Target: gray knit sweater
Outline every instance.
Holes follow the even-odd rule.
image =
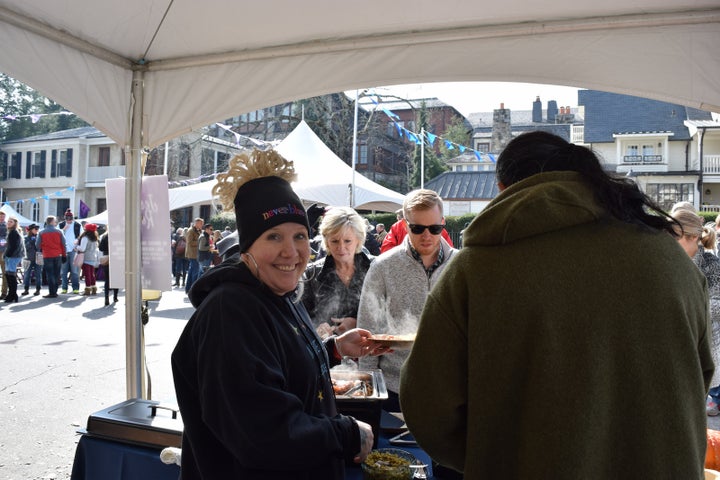
[[[428,277],[422,265],[410,253],[409,239],[406,235],[403,243],[377,257],[370,267],[366,275],[361,295],[357,319],[357,326],[378,334],[407,334],[416,332],[420,315],[429,292],[457,250],[449,246],[445,240],[441,238],[441,245],[444,255],[444,262]],[[360,359],[360,369],[381,368],[389,391],[398,392],[400,369],[408,355],[409,351],[396,351],[380,357],[365,357]]]

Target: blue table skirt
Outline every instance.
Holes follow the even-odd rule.
[[[71,480],[178,480],[181,468],[176,465],[167,465],[162,463],[159,457],[161,449],[157,449],[145,447],[83,435],[80,439],[77,447],[71,476]],[[389,443],[390,436],[382,435],[378,440],[378,448],[399,448],[407,451],[429,466],[431,462],[429,456],[419,448],[405,445],[401,446],[394,446]],[[346,473],[346,480],[362,480],[362,473],[360,465],[347,466]],[[428,479],[433,479],[428,466]]]
[[[180,473],[180,467],[176,465],[167,465],[161,462],[159,455],[162,449],[149,448],[82,435],[78,444],[72,469],[71,480],[178,480]]]

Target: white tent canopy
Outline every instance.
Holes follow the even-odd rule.
[[[19,225],[26,227],[34,223],[33,221],[19,214],[13,207],[8,204],[4,204],[0,207],[0,211],[4,211],[7,217],[13,217],[17,218]]]
[[[279,153],[294,163],[298,178],[293,187],[303,201],[310,203],[318,203],[334,206],[350,206],[349,190],[354,181],[355,197],[354,208],[361,210],[395,211],[402,206],[404,196],[380,185],[358,173],[354,175],[351,167],[333,153],[303,120],[276,148]],[[169,189],[169,210],[212,202],[212,189],[217,182],[211,179],[210,181]]]
[[[84,222],[97,224],[104,225],[108,225],[108,211],[106,210],[93,216],[77,220]]]
[[[368,0],[349,12],[345,2],[280,0],[268,2],[165,0],[75,0],[71,2],[29,2],[25,0],[0,0],[0,70],[43,93],[88,121],[127,149],[126,224],[139,226],[140,184],[143,149],[222,119],[270,105],[326,93],[379,85],[436,81],[513,81],[567,85],[641,96],[720,112],[720,7],[717,0],[604,0],[576,0],[495,2],[408,0]],[[126,229],[125,244],[135,246],[125,257],[129,397],[144,394],[141,344],[140,229]]]
[[[358,173],[353,174],[353,170],[331,150],[310,128],[303,120],[275,149],[294,164],[299,179],[292,186],[302,200],[333,206],[351,206],[358,210],[376,210],[392,212],[401,207],[404,196],[380,185]],[[351,205],[349,193],[354,182],[354,201]]]

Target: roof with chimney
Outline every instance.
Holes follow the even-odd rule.
[[[694,108],[639,97],[592,90],[579,90],[578,95],[578,104],[584,106],[585,114],[584,139],[585,143],[612,143],[616,141],[613,135],[622,134],[647,133],[670,134],[669,141],[688,141],[691,137],[690,132],[684,122],[687,120],[712,121],[712,113]]]

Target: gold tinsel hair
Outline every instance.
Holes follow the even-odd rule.
[[[265,150],[253,149],[250,154],[244,153],[237,155],[230,160],[228,171],[217,175],[217,183],[213,188],[212,193],[223,206],[224,211],[234,211],[234,199],[239,188],[250,180],[263,177],[276,176],[290,182],[294,181],[296,177],[293,162],[287,160],[274,150]]]

